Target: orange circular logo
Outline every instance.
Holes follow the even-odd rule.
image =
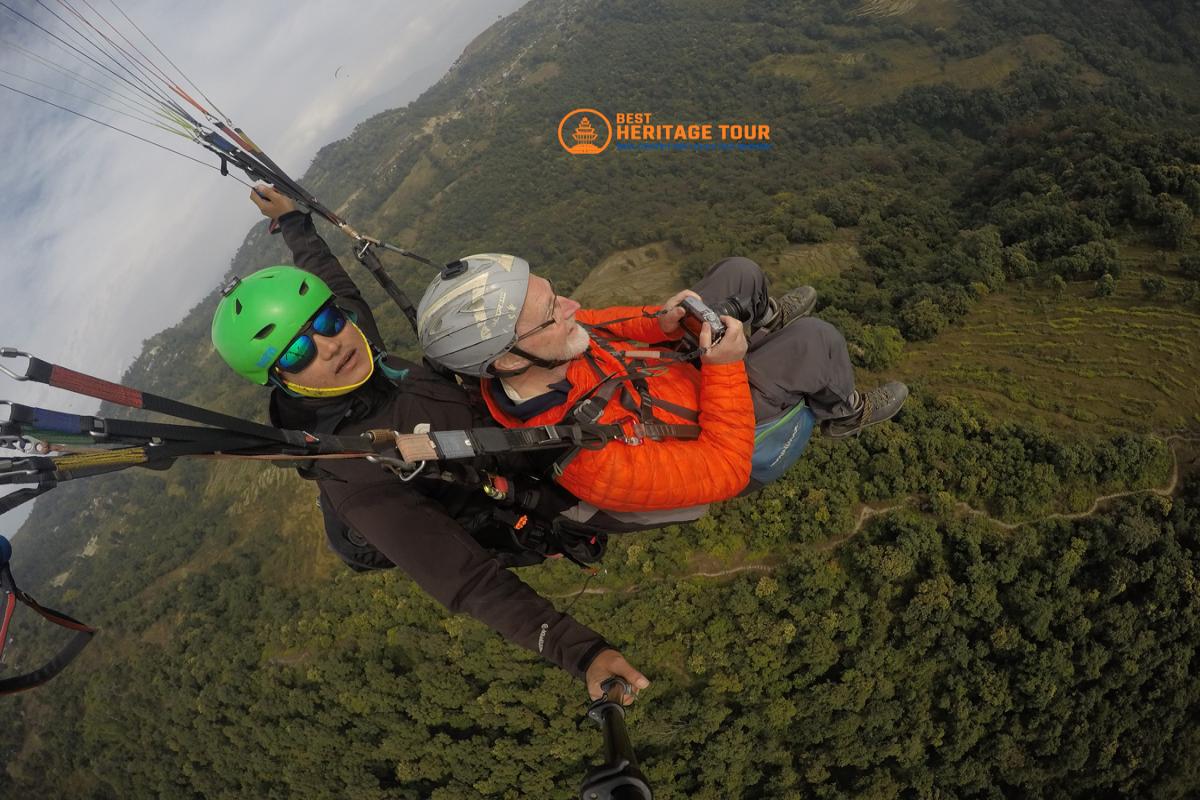
[[[596,109],[580,108],[572,111],[563,117],[558,127],[558,139],[563,148],[572,154],[597,154],[603,152],[611,142],[613,134],[613,128],[607,117]],[[605,130],[604,144],[596,145],[601,136],[597,129],[597,125],[602,123]],[[564,138],[564,130],[569,131]]]

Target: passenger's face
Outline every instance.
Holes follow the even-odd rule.
[[[576,322],[575,315],[581,306],[571,299],[557,294],[549,281],[538,276],[531,276],[524,303],[517,322],[518,347],[536,356],[550,360],[570,359],[582,354],[588,348],[589,338],[587,332]]]

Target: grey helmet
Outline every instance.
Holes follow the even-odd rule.
[[[488,365],[512,348],[516,341],[516,326],[527,292],[530,272],[528,261],[512,255],[487,253],[468,256],[460,260],[467,266],[464,271],[452,277],[440,275],[433,280],[422,297],[417,310],[418,337],[425,357],[453,371],[474,376],[486,376]]]

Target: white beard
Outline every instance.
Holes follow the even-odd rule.
[[[553,361],[567,361],[575,358],[586,352],[590,345],[590,337],[586,329],[576,323],[563,346],[553,353],[539,354],[543,358]]]

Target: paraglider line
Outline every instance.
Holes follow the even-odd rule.
[[[46,104],[116,131],[165,151],[202,165],[206,167],[221,172],[219,167],[203,160],[193,157],[149,139],[110,124],[96,118],[66,107],[0,82],[0,86],[13,92]],[[253,188],[252,185],[234,175],[228,175],[232,178],[248,188]]]

